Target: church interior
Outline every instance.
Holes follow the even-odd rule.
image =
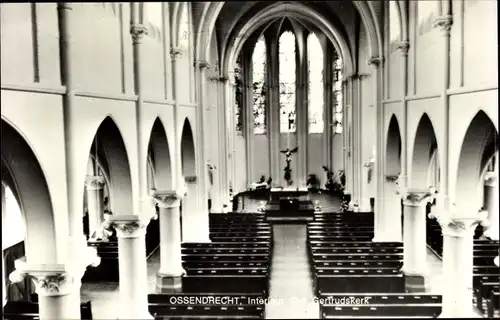
[[[288,1],[77,3],[1,3],[1,89],[2,271],[3,320],[127,319],[280,319],[500,317],[498,157],[498,67],[497,1],[490,0],[337,0],[300,2]]]

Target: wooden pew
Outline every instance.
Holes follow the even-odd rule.
[[[187,274],[182,279],[182,287],[184,293],[203,293],[207,294],[214,293],[237,293],[241,294],[252,293],[257,293],[267,297],[268,289],[268,274],[267,270],[243,270],[243,269],[230,274],[225,270],[199,270],[194,274]]]
[[[347,293],[400,293],[405,292],[405,282],[403,274],[399,270],[391,269],[346,269],[332,269],[334,270],[319,269],[315,278],[316,289],[318,294],[324,292]]]
[[[22,319],[39,319],[39,308],[38,299],[37,295],[32,295],[32,302],[24,301],[8,301],[3,310],[3,319],[7,320]],[[87,301],[80,304],[80,315],[82,320],[92,320],[91,302]]]
[[[270,248],[272,244],[268,241],[264,241],[260,242],[247,242],[243,243],[233,242],[226,242],[206,243],[182,243],[181,246],[183,248]]]
[[[322,293],[318,298],[321,318],[326,319],[332,318],[357,317],[422,317],[436,317],[441,314],[442,308],[442,295],[437,295],[421,294],[421,295],[405,293],[393,294],[350,294],[347,298],[346,295],[331,293]]]

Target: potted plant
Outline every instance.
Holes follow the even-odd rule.
[[[311,191],[316,192],[319,190],[320,182],[318,178],[315,174],[309,174],[306,182],[307,184],[307,188]]]
[[[325,189],[326,189],[331,192],[334,192],[335,185],[334,178],[333,180],[334,175],[332,171],[329,170],[327,166],[323,166],[323,168],[326,174],[326,178]]]

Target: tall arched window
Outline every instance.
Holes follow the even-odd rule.
[[[2,232],[2,250],[9,248],[25,240],[25,224],[24,219],[22,215],[20,207],[12,191],[8,186],[4,185],[5,191],[5,208],[2,208],[3,214],[6,214],[2,218],[2,224],[10,231],[6,232]]]
[[[333,66],[334,70],[333,71],[333,91],[334,117],[333,121],[335,130],[335,133],[340,134],[343,132],[343,105],[342,82],[343,77],[342,72],[342,59],[338,56],[334,61]]]
[[[143,2],[144,10],[144,19],[149,25],[148,31],[148,35],[160,41],[162,37],[161,36],[163,28],[163,17],[162,10],[163,12],[163,7],[161,2]]]
[[[308,70],[309,74],[308,93],[308,109],[309,133],[323,133],[324,129],[323,111],[324,109],[324,95],[323,72],[323,51],[320,43],[317,37],[313,32],[308,37],[307,41],[308,59]]]
[[[280,36],[279,43],[279,92],[280,114],[280,133],[292,133],[296,131],[296,116],[295,105],[296,75],[295,36],[291,31],[286,31]]]
[[[242,109],[242,105],[243,94],[242,90],[243,88],[242,84],[241,69],[241,55],[236,62],[236,66],[234,70],[235,86],[235,129],[237,134],[242,134],[243,126],[243,122],[242,115],[243,117]]]
[[[395,42],[400,40],[401,35],[400,33],[401,27],[401,23],[400,19],[399,12],[396,1],[392,0],[393,1],[389,1],[389,40],[391,44]]]
[[[252,64],[253,100],[253,130],[254,134],[266,134],[266,95],[265,86],[266,64],[266,48],[264,36],[261,36],[256,43],[252,57]]]
[[[179,27],[179,44],[180,48],[184,51],[184,53],[187,57],[188,53],[189,45],[189,31],[188,2],[183,2],[182,5],[181,19]]]

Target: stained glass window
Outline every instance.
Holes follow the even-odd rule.
[[[291,132],[292,133],[296,131],[295,91],[296,72],[295,49],[295,37],[293,33],[289,31],[285,31],[280,37],[279,42],[279,92],[280,114],[280,132],[283,133]]]
[[[339,56],[334,60],[333,67],[333,97],[334,111],[333,115],[334,117],[333,121],[335,133],[341,134],[343,131],[343,105],[342,82],[342,60]]]
[[[324,95],[323,72],[323,53],[321,45],[317,37],[313,32],[308,37],[307,41],[308,57],[308,70],[309,74],[308,93],[308,109],[309,133],[323,133],[324,129],[323,111],[324,109]]]
[[[242,117],[243,115],[242,111],[243,101],[243,94],[242,90],[243,88],[242,84],[241,69],[241,57],[238,57],[234,71],[235,83],[235,121],[236,127],[235,127],[237,134],[242,134],[243,126],[243,121]]]
[[[400,21],[399,12],[396,1],[392,0],[393,1],[389,1],[389,31],[390,43],[401,40],[400,39],[400,25],[401,25]]]
[[[187,52],[189,47],[189,22],[188,9],[189,3],[185,1],[182,5],[181,21],[179,27],[179,43],[180,47],[183,51]]]
[[[266,95],[265,86],[266,64],[266,48],[264,36],[261,36],[256,43],[252,57],[252,64],[253,100],[253,130],[254,134],[266,134]]]

